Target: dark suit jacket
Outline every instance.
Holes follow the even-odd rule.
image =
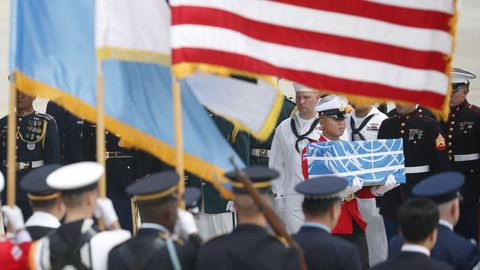
[[[140,258],[149,252],[147,251],[152,248],[149,244],[151,238],[160,237],[161,231],[156,229],[149,229],[141,228],[133,238],[117,246],[110,251],[108,258],[108,269],[116,270],[129,269],[124,261],[129,259],[122,255],[117,251],[121,246],[126,245],[130,248],[133,258]],[[191,241],[184,243],[175,242],[176,251],[183,270],[193,269],[198,248],[198,244]],[[148,270],[165,269],[173,269],[171,261],[169,257],[167,248],[164,246],[152,256],[142,269]]]
[[[256,225],[248,225],[244,224],[238,226],[229,234],[218,237],[213,239],[208,242],[200,249],[195,270],[252,270],[289,269],[296,270],[300,269],[300,263],[298,254],[295,250],[285,247],[280,241],[269,235],[265,229]]]
[[[320,228],[306,226],[302,226],[298,233],[293,236],[293,237],[299,244],[302,247],[307,264],[309,269],[322,269],[329,270],[342,269],[349,270],[362,269],[358,250],[354,245],[344,240],[331,235],[326,231]]]
[[[439,225],[438,231],[437,242],[431,252],[431,257],[440,260],[453,266],[458,270],[471,269],[480,261],[479,251],[477,247],[466,239],[450,230],[449,228],[443,225]],[[396,255],[400,252],[401,247],[403,244],[402,240],[398,235],[390,240],[389,247],[389,257]]]
[[[416,252],[402,252],[384,262],[377,265],[371,268],[371,270],[433,270],[453,270],[453,267],[445,263],[429,257],[424,254]]]

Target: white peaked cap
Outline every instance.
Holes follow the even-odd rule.
[[[472,72],[462,68],[454,67],[451,73],[451,83],[468,83],[469,80],[474,79],[476,78],[476,74],[475,74]]]
[[[58,190],[63,191],[80,189],[91,185],[97,182],[104,173],[104,168],[99,164],[95,162],[87,161],[85,162],[80,162],[67,165],[60,168],[51,173],[47,178],[47,185],[52,188]]]
[[[295,92],[314,92],[314,90],[301,84],[295,83],[293,83],[293,85]]]

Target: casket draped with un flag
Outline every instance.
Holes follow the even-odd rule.
[[[388,176],[392,175],[398,183],[402,184],[406,182],[404,166],[404,161],[403,144],[402,139],[388,139],[386,140],[348,141],[337,141],[317,142],[306,145],[306,156],[308,167],[308,177],[311,178],[319,176],[334,175],[346,178],[350,184],[354,177],[358,177],[366,185],[379,185],[384,184]]]

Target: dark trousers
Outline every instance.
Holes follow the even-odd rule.
[[[458,222],[455,228],[455,232],[463,236],[468,239],[473,239],[478,245],[479,237],[479,203],[460,203],[460,217]]]
[[[335,236],[339,237],[357,246],[359,252],[362,265],[363,270],[364,269],[369,269],[369,261],[368,246],[365,234],[362,230],[357,224],[356,222],[353,222],[353,233],[351,234],[335,234]]]
[[[130,197],[124,193],[118,191],[115,187],[107,186],[107,193],[113,204],[115,211],[117,214],[122,229],[128,230],[132,232],[132,219],[131,202]]]
[[[389,242],[391,238],[399,234],[399,229],[398,220],[395,218],[384,216],[383,215],[383,219],[386,232],[387,240]]]

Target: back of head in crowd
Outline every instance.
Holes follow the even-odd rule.
[[[343,178],[335,176],[324,176],[320,177],[317,177],[301,183],[296,186],[295,189],[299,193],[304,195],[304,200],[302,204],[302,209],[305,216],[305,220],[308,221],[319,222],[331,228],[335,227],[341,212],[341,193],[348,185],[347,181]]]
[[[400,232],[406,243],[413,244],[425,245],[429,248],[433,247],[436,241],[436,232],[439,220],[439,212],[435,203],[428,199],[424,198],[413,198],[406,201],[400,208],[398,213],[398,217],[400,229]]]
[[[234,170],[225,174],[226,177],[230,179],[233,187],[233,192],[235,193],[234,206],[238,213],[240,222],[246,218],[260,216],[262,212],[256,204],[252,197],[248,193],[243,183]],[[271,187],[271,180],[276,178],[280,175],[278,172],[267,167],[257,166],[245,168],[244,173],[251,179],[253,187],[257,190],[264,201],[268,202],[271,199],[268,193]]]

